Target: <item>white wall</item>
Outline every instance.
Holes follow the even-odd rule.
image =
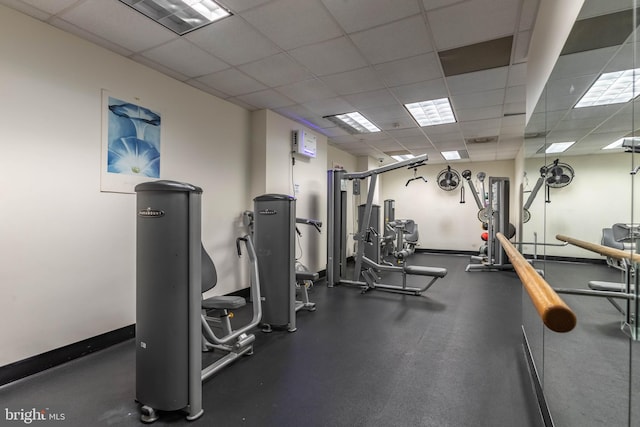
[[[624,153],[616,154],[581,156],[562,156],[559,161],[570,165],[575,170],[575,178],[568,186],[558,189],[551,189],[550,196],[551,203],[545,203],[544,186],[540,191],[530,209],[531,220],[524,225],[524,240],[533,242],[533,233],[537,232],[539,242],[560,243],[554,236],[561,234],[594,243],[601,243],[602,228],[606,228],[617,222],[631,222],[631,155]],[[556,256],[604,259],[597,254],[570,245],[563,247],[553,247],[539,248],[537,253]],[[527,159],[525,164],[529,184],[528,190],[532,189],[539,176],[539,168],[544,165],[544,159]],[[525,246],[523,252],[533,254],[534,248],[531,246]],[[547,159],[548,164],[556,159]],[[525,193],[525,200],[530,195]]]
[[[243,279],[242,264],[235,255],[234,239],[240,233],[239,214],[246,208],[250,184],[246,167],[249,163],[250,116],[246,110],[211,96],[110,52],[6,8],[0,7],[0,201],[0,324],[0,340],[3,344],[0,354],[0,366],[134,323],[135,317],[135,194],[100,193],[101,113],[101,88],[126,96],[140,98],[140,103],[162,112],[162,178],[191,182],[203,188],[203,242],[218,266],[219,282],[216,293],[225,293],[248,286]]]
[[[252,155],[252,164],[256,167],[250,172],[254,174],[251,198],[264,194],[283,194],[294,195],[294,183],[297,188],[296,199],[296,217],[317,219],[326,224],[326,200],[327,196],[326,185],[327,163],[327,138],[320,133],[269,110],[260,110],[252,113],[253,139],[262,141],[263,149],[258,148]],[[299,229],[302,234],[296,245],[296,258],[313,272],[326,269],[326,232],[324,228],[319,235],[313,227],[300,225]],[[295,155],[295,166],[292,161],[292,130],[302,130],[317,137],[317,157],[311,158]]]
[[[413,177],[413,170],[400,169],[383,174],[382,200],[395,199],[395,218],[407,218],[414,219],[418,225],[420,237],[418,248],[470,251],[476,251],[483,242],[480,238],[482,232],[481,223],[477,217],[478,209],[470,189],[465,180],[465,204],[460,204],[460,186],[455,190],[447,192],[437,187],[436,178],[447,165],[428,165],[419,168],[417,173],[427,178],[428,182],[414,181],[406,186],[407,180]],[[503,161],[462,163],[453,163],[451,167],[461,173],[465,168],[472,171],[474,184],[479,192],[482,188],[476,178],[477,173],[483,170],[487,175],[485,185],[488,192],[488,177],[508,177],[511,183],[510,208],[513,213],[516,206],[514,192],[514,160]]]

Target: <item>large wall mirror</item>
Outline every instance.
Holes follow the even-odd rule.
[[[640,49],[637,43],[637,0],[586,0],[527,127],[525,138],[525,173],[522,196],[524,207],[522,230],[523,253],[535,258],[534,265],[544,271],[546,280],[554,287],[567,290],[562,296],[578,316],[578,326],[569,334],[560,334],[544,329],[526,296],[523,302],[523,327],[553,425],[571,427],[594,426],[640,426],[640,348],[637,324],[638,265],[609,258],[556,239],[560,235],[619,249],[631,254],[635,252],[636,226],[640,221],[640,181],[637,177],[640,147],[640,102],[635,97],[640,89]],[[606,295],[621,295],[611,299]]]

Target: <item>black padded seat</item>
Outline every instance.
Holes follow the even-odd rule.
[[[446,268],[429,267],[419,266],[409,266],[405,265],[403,269],[406,274],[413,275],[429,276],[441,278],[445,277],[448,272]]]
[[[215,296],[203,300],[201,305],[203,309],[236,309],[242,307],[246,305],[246,301],[243,297],[235,296]]]
[[[314,281],[318,280],[319,276],[319,274],[318,273],[302,271],[296,271],[296,280],[310,281]]]

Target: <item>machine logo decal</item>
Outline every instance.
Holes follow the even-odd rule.
[[[141,210],[138,212],[138,216],[150,218],[156,218],[163,217],[166,213],[162,210],[152,209],[151,207],[147,207],[146,209]]]
[[[270,209],[267,208],[260,211],[258,213],[262,215],[273,215],[277,214],[277,211]]]

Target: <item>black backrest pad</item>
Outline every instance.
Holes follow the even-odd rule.
[[[204,248],[201,243],[202,273],[202,291],[203,293],[213,288],[217,283],[217,274],[214,263]]]

